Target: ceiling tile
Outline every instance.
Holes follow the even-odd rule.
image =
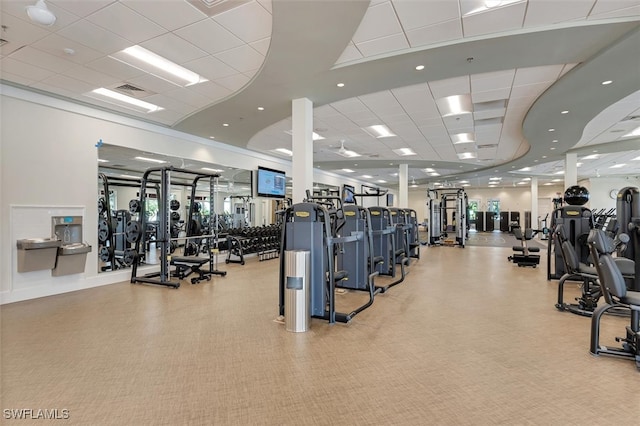
[[[546,66],[523,68],[519,68],[516,72],[513,85],[516,86],[526,85],[541,82],[555,82],[558,78],[563,67],[563,65],[549,65],[551,66]]]
[[[45,79],[40,83],[53,87],[60,88],[76,94],[89,92],[96,88],[94,85],[86,83],[75,78],[68,77],[64,75],[58,74]]]
[[[46,52],[52,55],[60,57],[78,64],[84,64],[104,56],[102,52],[92,49],[82,44],[65,38],[55,33],[53,33],[31,45],[39,50]],[[71,54],[65,53],[64,49],[71,49],[75,52]]]
[[[142,43],[140,45],[145,48],[176,63],[180,64],[200,58],[210,55],[209,54],[185,40],[171,33],[167,33]]]
[[[68,90],[55,86],[48,85],[41,82],[37,82],[29,86],[35,89],[55,94],[59,96],[64,96],[70,98],[79,98],[77,92]],[[86,101],[86,97],[84,100]]]
[[[473,113],[473,119],[476,120],[480,120],[492,118],[502,117],[505,115],[506,109],[507,108],[501,108],[503,109],[489,110],[481,111],[477,111]]]
[[[6,26],[8,30],[2,31],[2,38],[8,41],[8,42],[0,48],[0,53],[3,55],[7,55],[23,46],[27,45],[45,37],[50,34],[50,32],[42,28],[8,14],[2,13],[2,25]]]
[[[385,2],[374,6],[370,6],[367,10],[360,24],[353,37],[353,41],[357,44],[366,41],[396,34],[401,33],[402,29],[390,2]]]
[[[363,42],[357,43],[358,50],[366,57],[395,51],[409,48],[409,45],[403,33],[397,34],[372,40]]]
[[[50,0],[46,3],[51,3],[64,9],[80,17],[85,17],[115,2],[115,0],[92,0],[88,1],[68,0]]]
[[[115,77],[102,73],[82,65],[76,65],[65,72],[66,76],[74,78],[89,84],[93,84],[95,88],[109,86],[116,83],[120,80]]]
[[[185,114],[187,114],[195,110],[194,107],[178,100],[163,94],[154,94],[156,95],[149,96],[145,98],[145,101],[150,102],[165,108]]]
[[[471,93],[478,92],[484,92],[498,89],[511,88],[514,79],[515,69],[511,70],[478,74],[470,76],[471,86]]]
[[[350,42],[336,62],[336,64],[340,64],[356,60],[363,58],[362,54],[355,46],[352,42]]]
[[[268,52],[271,40],[271,39],[272,38],[268,37],[263,39],[249,43],[249,45],[257,51],[264,56],[266,56]]]
[[[177,30],[176,29],[175,34],[183,38],[198,47],[212,54],[218,53],[227,50],[240,46],[244,44],[241,40],[219,24],[210,19],[207,19]]]
[[[477,103],[494,101],[504,99],[509,99],[511,91],[511,87],[507,88],[493,90],[482,92],[472,92],[471,97],[473,103]]]
[[[213,17],[213,20],[220,24],[246,43],[253,42],[271,36],[272,20],[271,14],[255,1],[252,1],[224,12]]]
[[[638,0],[597,0],[591,12],[591,16],[610,12],[622,9],[632,8],[638,6]]]
[[[109,57],[105,57],[86,64],[87,67],[117,78],[123,81],[145,74],[143,71],[125,64]]]
[[[341,101],[335,102],[330,104],[333,108],[343,114],[348,114],[352,112],[363,111],[368,111],[368,109],[364,103],[357,98],[346,99]]]
[[[628,8],[614,10],[606,13],[598,14],[592,13],[588,19],[590,20],[601,19],[621,18],[634,17],[634,18],[640,15],[640,5],[636,5]]]
[[[471,92],[470,87],[470,81],[469,76],[462,76],[453,78],[429,82],[429,87],[434,99],[440,99],[448,96],[469,94]]]
[[[249,82],[249,78],[242,74],[237,74],[224,78],[216,79],[216,82],[221,86],[226,88],[232,91],[236,91],[243,87],[243,86]]]
[[[208,97],[212,101],[216,101],[223,98],[227,96],[232,92],[230,90],[215,83],[215,82],[210,81],[208,82],[201,83],[194,86],[187,87],[188,90],[192,90],[196,91],[201,94]]]
[[[122,3],[163,27],[170,31],[173,31],[207,18],[205,14],[186,1],[165,1],[133,0],[121,0]]]
[[[246,72],[260,67],[264,61],[264,57],[254,49],[247,45],[242,45],[242,46],[216,54],[215,57],[228,65],[241,72]]]
[[[4,69],[4,58],[3,61],[0,61],[0,68],[3,68],[1,73],[2,79],[9,81],[27,86],[37,83],[37,81],[32,79],[28,78],[27,74],[22,73],[20,74],[15,74]],[[25,65],[29,66],[31,65],[25,64]]]
[[[272,0],[257,0],[260,5],[271,14],[272,14]]]
[[[131,46],[131,42],[90,22],[86,20],[81,20],[58,31],[58,34],[68,39],[73,40],[103,53],[110,54],[124,49]]]
[[[10,57],[5,57],[0,62],[1,74],[3,78],[8,79],[4,73],[8,73],[21,76],[24,81],[36,82],[42,80],[55,74],[53,71],[34,66],[27,63],[18,61]]]
[[[459,19],[452,20],[432,25],[418,28],[405,32],[411,46],[414,47],[429,45],[459,39],[463,37],[461,20]]]
[[[73,62],[67,60],[50,54],[33,48],[28,46],[27,46],[11,54],[10,58],[36,66],[46,65],[49,70],[58,73],[63,73],[67,70],[75,65]]]
[[[207,56],[196,60],[185,63],[184,66],[210,80],[214,80],[225,77],[237,74],[237,70],[233,69],[228,65],[216,58],[211,56]]]
[[[527,4],[527,2],[521,2],[491,10],[463,17],[463,24],[464,36],[468,37],[501,32],[522,28],[522,25]]]
[[[458,18],[459,14],[458,5],[456,1],[442,0],[419,1],[413,0],[393,0],[392,2],[396,12],[405,31],[406,31]]]
[[[199,109],[208,105],[212,102],[210,99],[194,90],[188,90],[185,88],[179,88],[165,93],[167,96],[194,107]]]
[[[106,29],[119,35],[135,44],[138,44],[162,34],[167,30],[120,3],[115,3],[106,7],[87,17],[86,19]]]
[[[165,93],[174,90],[178,87],[176,85],[164,79],[155,76],[151,74],[145,73],[136,77],[127,79],[127,83],[129,83],[133,85],[154,93]]]
[[[529,0],[524,23],[524,27],[530,27],[546,25],[583,18],[586,18],[595,2],[595,0],[583,0],[561,1],[556,1],[552,3],[548,0]]]

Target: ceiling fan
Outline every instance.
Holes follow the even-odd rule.
[[[340,140],[340,148],[337,152],[338,154],[342,156],[351,158],[352,157],[358,157],[362,155],[360,154],[359,154],[354,151],[348,149],[344,147],[345,140]]]

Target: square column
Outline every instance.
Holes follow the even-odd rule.
[[[577,185],[577,153],[566,153],[565,162],[565,172],[564,177],[565,189],[571,186]]]
[[[306,196],[306,189],[312,190],[313,186],[313,104],[308,98],[301,98],[292,100],[292,197],[293,203],[301,203]]]

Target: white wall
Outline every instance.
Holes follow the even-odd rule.
[[[616,207],[616,200],[609,195],[612,190],[616,190],[616,192],[625,187],[640,187],[640,178],[637,176],[632,176],[628,177],[620,177],[594,178],[590,179],[589,192],[590,190],[590,197],[589,206],[594,209],[608,209]]]
[[[260,165],[282,170],[291,175],[291,162],[208,140],[147,123],[12,87],[1,85],[2,93],[0,99],[1,115],[0,154],[0,245],[0,303],[7,303],[129,280],[130,271],[98,274],[97,208],[98,184],[98,151],[95,145],[100,138],[106,143],[135,149],[251,170],[255,170]],[[17,250],[10,210],[18,206],[48,207],[52,210],[71,207],[82,210],[84,217],[84,238],[94,249],[87,257],[85,273],[53,278],[46,270],[19,274],[20,287],[15,286]],[[358,187],[360,182],[315,170],[314,181],[337,185],[348,183]],[[46,237],[50,235],[39,235],[50,225],[37,224],[38,234],[30,237]],[[127,208],[130,195],[121,194],[127,198],[125,206],[118,203],[118,208]],[[263,204],[257,199],[256,206]]]

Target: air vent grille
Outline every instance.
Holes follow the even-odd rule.
[[[123,91],[137,91],[144,92],[144,90],[130,84],[124,84],[115,88],[118,90]]]
[[[480,145],[477,145],[478,150],[479,149],[484,149],[495,148],[499,145],[497,144],[484,144]]]

